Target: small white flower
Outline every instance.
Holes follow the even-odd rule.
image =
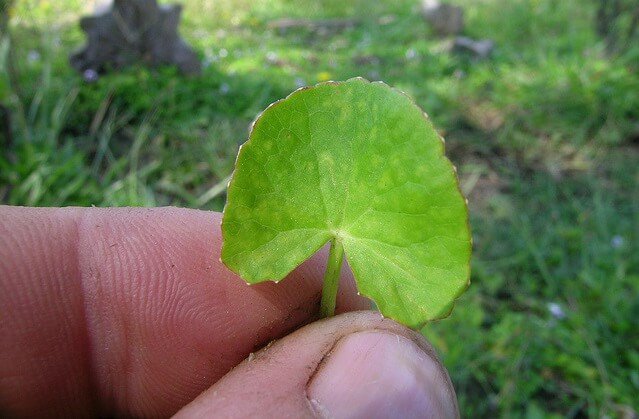
[[[453,76],[458,79],[462,79],[466,77],[466,73],[462,70],[458,69],[454,71]]]
[[[621,248],[625,243],[625,241],[623,237],[619,235],[616,235],[612,237],[611,242],[611,246],[615,249]]]
[[[220,86],[219,91],[222,95],[224,95],[228,94],[230,90],[230,86],[226,83],[222,83]]]
[[[93,69],[88,69],[83,72],[83,79],[88,83],[92,83],[96,82],[99,78],[99,74]]]
[[[219,52],[219,57],[224,58],[228,56],[228,52],[225,48],[221,48]]]
[[[552,302],[547,304],[547,308],[550,314],[555,318],[559,320],[566,318],[566,314],[561,306],[557,303]]]
[[[27,60],[29,63],[33,63],[39,61],[41,57],[40,53],[39,52],[35,50],[32,50],[28,52],[27,56]]]
[[[271,64],[275,64],[278,60],[278,55],[274,52],[270,51],[266,54],[266,58],[267,62]]]
[[[218,55],[217,55],[211,51],[206,51],[204,60],[203,61],[203,66],[206,68],[210,67],[215,62],[219,61],[219,59]]]
[[[408,60],[412,60],[416,58],[417,57],[417,53],[415,49],[411,48],[407,50],[405,54],[405,58]]]

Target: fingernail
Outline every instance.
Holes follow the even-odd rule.
[[[319,367],[308,386],[307,393],[313,407],[320,416],[330,418],[389,417],[414,418],[458,418],[455,396],[446,374],[436,361],[409,339],[388,332],[374,331],[366,331],[349,335],[338,342],[333,350]]]

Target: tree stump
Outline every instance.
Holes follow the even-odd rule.
[[[445,3],[442,3],[438,0],[423,0],[421,8],[421,13],[423,17],[429,24],[437,35],[442,36],[452,36],[460,34],[464,28],[463,8]]]
[[[178,5],[158,5],[157,0],[114,0],[110,9],[100,14],[83,17],[80,22],[80,26],[87,36],[87,43],[81,51],[71,55],[70,60],[72,67],[81,72],[90,71],[103,72],[110,69],[119,69],[137,62],[153,66],[164,65],[176,65],[183,74],[198,74],[201,70],[201,64],[195,53],[180,37],[177,32],[182,8]]]

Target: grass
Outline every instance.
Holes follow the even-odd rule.
[[[511,174],[509,193],[492,196],[487,204],[491,217],[475,213],[473,219],[475,234],[474,286],[460,300],[451,318],[429,327],[426,333],[443,353],[457,385],[459,395],[468,416],[493,416],[496,412],[505,417],[530,416],[587,417],[623,417],[624,408],[636,409],[637,363],[639,340],[635,333],[639,306],[637,295],[639,264],[637,257],[639,198],[636,171],[639,160],[636,155],[628,159],[613,153],[608,168],[558,182],[547,173]]]
[[[434,37],[417,12],[418,1],[406,0],[369,2],[324,0],[301,7],[293,0],[187,0],[182,31],[206,64],[202,77],[184,78],[171,69],[131,68],[87,84],[67,66],[67,54],[84,41],[76,19],[90,7],[87,1],[18,0],[11,21],[16,80],[9,81],[7,41],[0,43],[0,102],[12,110],[13,142],[2,144],[0,160],[0,202],[16,205],[181,206],[220,210],[224,201],[224,188],[239,144],[245,140],[250,122],[263,107],[301,85],[356,76],[381,79],[408,92],[429,114],[446,138],[448,152],[458,166],[463,189],[470,199],[475,248],[472,285],[449,318],[428,326],[424,331],[438,349],[455,382],[463,417],[631,417],[638,412],[639,376],[639,180],[639,42],[611,58],[594,29],[595,3],[576,0],[458,0],[465,9],[467,36],[493,39],[497,46],[491,59],[480,61],[446,52],[447,41]],[[284,17],[357,20],[354,26],[339,30],[308,28],[272,29],[271,22]]]

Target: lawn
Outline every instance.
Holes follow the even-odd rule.
[[[639,41],[636,37],[609,53],[595,26],[597,0],[457,0],[465,10],[467,36],[494,40],[496,47],[491,57],[482,61],[449,52],[448,40],[435,37],[418,12],[419,1],[324,0],[304,3],[292,0],[186,0],[181,31],[205,63],[201,77],[183,77],[171,68],[151,70],[138,67],[103,76],[90,84],[68,67],[67,55],[84,43],[77,21],[94,3],[77,0],[18,0],[10,18],[11,46],[5,37],[0,46],[0,102],[11,111],[11,135],[0,146],[0,203],[15,205],[150,206],[171,205],[220,210],[238,146],[245,140],[250,122],[264,107],[302,85],[357,76],[384,81],[407,92],[426,110],[446,140],[448,154],[458,167],[463,191],[469,197],[474,240],[472,285],[449,317],[424,328],[448,367],[457,390],[463,417],[633,417],[639,411],[639,176]],[[287,29],[276,24],[282,18],[304,18],[312,22],[339,21],[344,25],[309,24]]]

